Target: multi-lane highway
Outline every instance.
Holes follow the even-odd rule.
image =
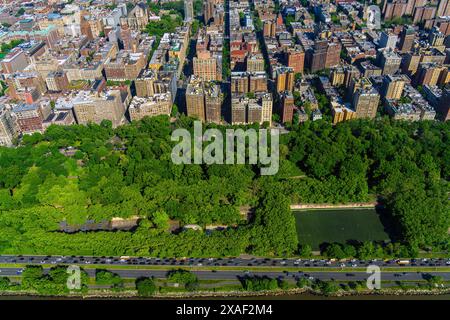
[[[342,261],[310,259],[281,259],[259,258],[187,258],[183,259],[167,258],[135,257],[104,257],[81,256],[26,256],[0,255],[0,264],[65,264],[114,265],[118,266],[123,265],[162,266],[187,266],[210,267],[240,267],[244,269],[246,267],[274,267],[305,268],[330,268],[330,271],[334,268],[351,270],[353,268],[365,268],[370,265],[376,265],[386,268],[391,268],[411,267],[422,268],[433,267],[435,268],[450,267],[450,259],[412,259],[404,264],[399,264],[399,260],[373,260],[367,261],[354,259],[346,261]]]
[[[316,279],[327,281],[364,281],[368,278],[369,274],[360,271],[352,272],[322,271],[310,271],[306,272],[300,271],[291,272],[285,271],[265,271],[221,270],[217,271],[203,270],[193,270],[192,272],[196,274],[200,280],[231,280],[236,281],[245,276],[267,276],[267,277],[294,281],[304,277],[311,280]],[[445,281],[450,281],[450,272],[382,272],[380,276],[382,281],[424,281],[429,274],[442,276]],[[150,270],[128,269],[116,269],[110,270],[124,278],[135,278],[145,277],[166,278],[168,270]],[[0,268],[0,276],[20,276],[24,268],[12,267]],[[85,269],[89,276],[94,277],[96,269]],[[47,272],[49,268],[45,268],[44,271]]]

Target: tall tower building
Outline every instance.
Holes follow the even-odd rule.
[[[193,0],[185,0],[184,3],[184,10],[185,14],[184,21],[186,22],[190,22],[192,21],[194,17],[193,6]]]
[[[450,1],[448,0],[440,0],[439,3],[436,15],[437,17],[446,16],[450,16]]]
[[[356,112],[356,117],[359,118],[371,118],[371,119],[375,118],[380,98],[380,96],[376,90],[372,88],[361,88],[356,90],[356,92],[353,97],[353,106]]]
[[[223,96],[220,90],[220,86],[210,82],[204,83],[205,101],[205,110],[206,122],[220,123],[221,119],[221,109],[223,98]]]
[[[396,73],[399,70],[402,59],[399,55],[392,51],[389,51],[384,49],[380,49],[378,53],[379,65],[381,67],[383,75]]]
[[[186,102],[187,112],[188,116],[197,117],[200,121],[205,121],[205,99],[203,87],[203,83],[200,78],[192,75],[186,90]]]
[[[277,92],[286,91],[284,90],[291,91],[292,91],[294,86],[294,80],[295,76],[293,71],[292,68],[286,67],[282,68],[279,68],[276,73],[276,84]]]
[[[193,57],[193,70],[194,74],[200,78],[205,81],[210,81],[221,80],[218,78],[217,65],[217,58],[211,57],[210,52],[205,50],[205,51],[198,52],[197,57]]]
[[[382,93],[385,99],[400,99],[402,95],[403,90],[405,86],[405,78],[401,76],[397,76],[390,75],[383,77]]]
[[[283,123],[290,122],[292,122],[294,109],[294,98],[291,92],[287,91],[281,95],[281,102],[282,100],[281,106],[282,110],[281,111],[281,119]]]
[[[17,137],[17,130],[14,119],[13,118],[11,114],[11,111],[4,106],[0,105],[0,146],[11,146],[13,143],[14,138]]]
[[[404,26],[400,36],[399,48],[401,53],[403,53],[407,52],[411,50],[413,46],[415,37],[415,33],[414,28],[410,27]]]
[[[392,50],[394,50],[396,46],[397,38],[399,38],[395,34],[387,32],[382,32],[380,38],[379,43],[379,47],[382,48],[386,48]]]

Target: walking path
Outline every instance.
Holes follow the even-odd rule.
[[[306,209],[319,209],[340,208],[371,208],[376,206],[377,205],[376,201],[372,202],[351,203],[345,204],[292,204],[290,207],[291,210]]]

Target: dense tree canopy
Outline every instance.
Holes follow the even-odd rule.
[[[282,135],[280,143],[280,171],[274,176],[260,176],[259,165],[174,165],[170,156],[174,143],[170,138],[171,131],[179,127],[193,129],[192,119],[181,116],[174,124],[164,115],[112,129],[110,123],[106,121],[99,125],[52,126],[43,134],[26,135],[18,148],[0,148],[0,253],[108,255],[201,256],[236,256],[242,253],[269,255],[291,255],[299,252],[294,219],[288,207],[292,203],[339,203],[367,201],[379,198],[386,207],[385,214],[393,221],[398,233],[398,240],[417,247],[447,248],[448,244],[447,230],[449,226],[448,183],[450,176],[450,124],[428,121],[411,123],[384,119],[375,122],[360,120],[345,122],[334,126],[324,121],[309,122],[293,127],[290,133]],[[140,217],[139,225],[132,231],[108,231],[65,233],[60,231],[59,223],[65,221],[70,225],[81,225],[90,219],[96,222],[109,221],[114,217],[129,218]],[[226,226],[225,230],[201,231],[190,230],[171,232],[170,227],[174,225]],[[240,213],[244,207],[254,207],[255,211],[248,220]],[[225,131],[224,127],[210,126]]]

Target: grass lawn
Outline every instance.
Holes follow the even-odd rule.
[[[379,218],[379,216],[374,209],[369,208],[359,209],[335,209],[313,210],[304,210],[294,211],[299,242],[302,244],[308,244],[312,246],[313,250],[319,250],[319,245],[326,242],[330,243],[334,242],[345,243],[350,240],[364,241],[371,240],[389,240],[389,236]]]

